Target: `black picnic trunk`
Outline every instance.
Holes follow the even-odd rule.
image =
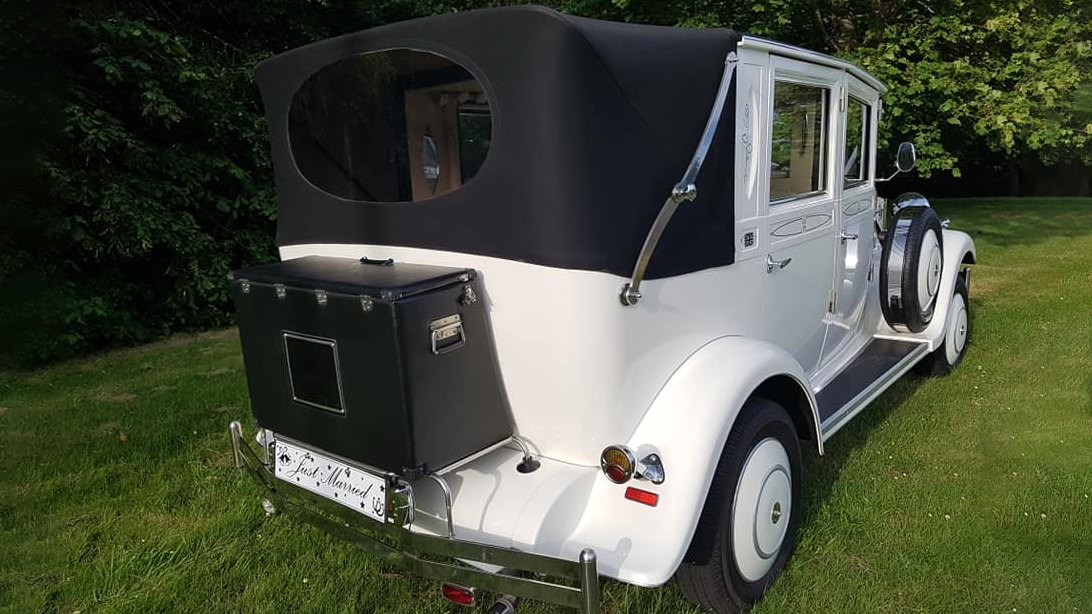
[[[307,257],[232,272],[232,284],[251,401],[256,423],[280,436],[385,472],[414,477],[442,468],[508,439],[513,432],[511,415],[501,381],[479,278],[475,270],[343,258]]]

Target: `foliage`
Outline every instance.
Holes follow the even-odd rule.
[[[960,163],[984,157],[1015,162],[1035,158],[1047,165],[1070,161],[1092,166],[1092,114],[1078,108],[1079,96],[1092,82],[1085,83],[1092,65],[1092,21],[1073,0],[1050,2],[976,3],[957,0],[945,6],[908,5],[899,27],[887,26],[847,54],[892,86],[885,99],[888,135],[918,142],[925,169],[944,169],[958,176]]]
[[[321,38],[404,19],[511,3],[505,0],[275,0],[260,3],[236,0],[96,0],[36,3],[29,0],[0,1],[0,205],[0,358],[32,361],[150,339],[174,330],[204,328],[231,320],[224,275],[230,268],[273,258],[273,192],[264,121],[251,75],[256,62],[275,53]],[[900,139],[917,142],[923,172],[959,172],[966,164],[1092,163],[1092,7],[1082,0],[942,0],[938,2],[881,0],[552,0],[549,4],[571,13],[634,22],[702,27],[723,26],[841,55],[860,63],[890,85],[880,145],[887,150]]]
[[[40,132],[30,177],[21,177],[21,190],[4,199],[5,222],[26,230],[3,234],[0,244],[7,256],[1,262],[4,336],[7,351],[23,361],[54,357],[109,345],[139,342],[179,329],[195,329],[228,322],[226,274],[232,266],[271,258],[274,210],[264,125],[249,75],[255,57],[237,57],[237,64],[223,64],[223,57],[206,54],[184,37],[120,12],[94,17],[85,10],[75,15],[52,41],[54,54],[63,59],[36,105],[54,119]]]
[[[652,2],[648,0],[571,0],[567,7],[577,12],[635,22],[707,27],[722,26],[827,52],[857,62],[888,85],[880,146],[893,151],[893,144],[906,139],[916,143],[924,175],[941,170],[959,175],[961,166],[1036,159],[1045,164],[1064,163],[1092,164],[1092,4],[1081,0],[1018,0],[1010,3],[987,0],[894,1],[890,0],[786,0],[731,2],[716,0],[683,0],[675,2]]]

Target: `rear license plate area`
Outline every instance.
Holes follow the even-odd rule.
[[[276,439],[274,447],[274,477],[341,504],[381,523],[386,520],[386,479],[319,452],[282,439]]]

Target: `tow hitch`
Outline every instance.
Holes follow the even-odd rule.
[[[500,598],[485,614],[515,614],[516,612],[517,597],[506,595]]]

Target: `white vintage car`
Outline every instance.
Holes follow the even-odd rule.
[[[691,601],[718,612],[738,612],[753,605],[785,567],[794,545],[801,512],[801,446],[822,450],[834,434],[912,366],[940,375],[959,365],[967,344],[969,269],[976,251],[969,236],[945,227],[920,194],[880,199],[875,146],[884,85],[860,68],[843,60],[723,29],[682,29],[594,21],[533,6],[458,13],[405,22],[323,41],[268,59],[256,71],[267,113],[278,195],[280,263],[235,271],[231,276],[257,433],[255,449],[237,421],[230,426],[237,461],[263,485],[266,509],[290,512],[419,575],[441,581],[444,597],[461,604],[485,603],[494,614],[512,612],[521,597],[598,613],[600,577],[652,588],[675,578]],[[914,167],[914,147],[904,143],[897,154],[899,171]]]

